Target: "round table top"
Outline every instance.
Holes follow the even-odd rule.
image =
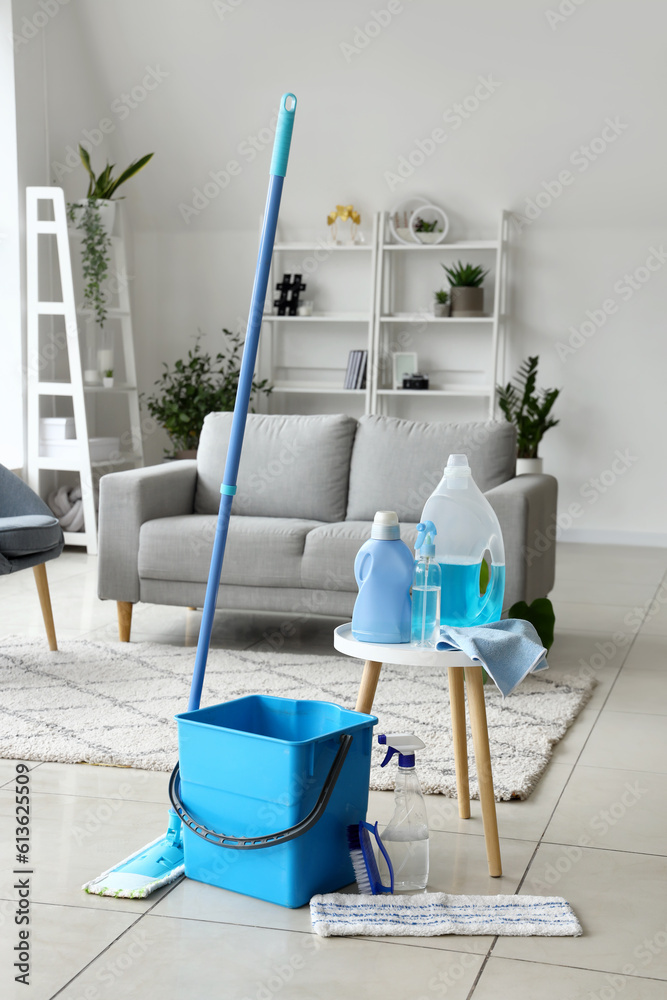
[[[337,627],[334,631],[334,646],[338,651],[359,659],[392,664],[457,667],[474,666],[480,665],[460,651],[422,650],[407,643],[385,644],[362,642],[353,638],[351,632],[351,622]]]

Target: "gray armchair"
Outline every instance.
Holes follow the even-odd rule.
[[[45,562],[58,557],[62,551],[64,544],[63,532],[57,519],[43,501],[17,476],[0,464],[0,575],[6,575],[32,566],[34,574],[50,650],[57,651],[57,644]]]

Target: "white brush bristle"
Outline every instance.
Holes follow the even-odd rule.
[[[362,849],[349,851],[359,891],[362,894],[372,894],[372,889],[365,862]]]

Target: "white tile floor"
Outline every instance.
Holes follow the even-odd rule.
[[[220,997],[229,1000],[338,1000],[360,996],[398,1000],[437,998],[488,1000],[658,1000],[667,997],[667,669],[667,590],[663,590],[667,550],[560,545],[557,587],[552,595],[558,616],[557,640],[550,657],[552,676],[592,672],[599,682],[594,697],[556,749],[551,764],[529,801],[498,804],[504,876],[496,881],[487,876],[479,804],[472,803],[473,818],[461,822],[453,800],[429,796],[432,889],[452,892],[560,894],[571,900],[585,930],[581,939],[454,937],[426,939],[319,939],[311,933],[307,909],[292,911],[188,880],[140,902],[87,896],[79,890],[80,884],[165,830],[167,775],[122,769],[48,763],[32,765],[33,831],[32,989],[14,983],[15,908],[11,856],[14,761],[0,761],[0,996],[100,1000],[112,997]],[[116,638],[115,607],[96,599],[96,559],[68,551],[48,569],[59,637]],[[0,578],[0,634],[44,635],[31,572]],[[199,613],[141,605],[135,611],[133,639],[196,645]],[[266,645],[278,619],[274,616],[218,614],[212,643],[237,648]],[[330,653],[331,619],[302,622],[284,648]],[[369,815],[385,822],[391,810],[391,793],[372,793]]]

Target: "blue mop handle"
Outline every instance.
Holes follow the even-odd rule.
[[[270,171],[269,185],[255,276],[250,305],[249,316],[222,485],[220,489],[221,499],[214,541],[188,706],[188,712],[199,708],[225,549],[233,497],[235,493],[245,427],[251,392],[282,190],[287,164],[297,100],[293,94],[285,93],[281,99]]]

